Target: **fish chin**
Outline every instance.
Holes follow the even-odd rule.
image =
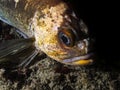
[[[64,59],[62,62],[69,65],[88,65],[92,63],[94,61],[90,58],[93,56],[93,53],[88,53],[88,54],[81,56],[74,57],[72,58]]]

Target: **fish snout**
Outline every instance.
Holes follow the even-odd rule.
[[[71,58],[65,59],[63,61],[64,63],[72,65],[88,65],[94,62],[93,58],[94,56],[94,51],[93,47],[94,43],[94,40],[90,38],[85,38],[87,39],[84,39],[78,42],[76,45],[79,52],[80,53],[82,54],[79,55]]]

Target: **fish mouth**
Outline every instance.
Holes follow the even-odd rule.
[[[93,62],[92,57],[94,54],[95,53],[88,53],[88,54],[81,56],[74,57],[72,58],[64,59],[63,62],[64,63],[71,65],[88,65],[92,63]]]

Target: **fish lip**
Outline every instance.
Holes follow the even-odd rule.
[[[89,53],[87,54],[86,54],[82,56],[78,56],[71,58],[65,59],[64,58],[63,63],[68,63],[75,62],[81,60],[87,60],[91,58],[94,54],[95,53]]]

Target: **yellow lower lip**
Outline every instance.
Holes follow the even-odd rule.
[[[89,60],[79,60],[75,62],[72,63],[75,65],[88,65],[92,63],[94,61],[91,59]]]
[[[93,60],[89,58],[94,54],[92,53],[90,53],[88,54],[87,54],[83,56],[74,57],[72,58],[63,60],[63,64],[64,63],[71,65],[88,65],[92,63],[93,61]]]

